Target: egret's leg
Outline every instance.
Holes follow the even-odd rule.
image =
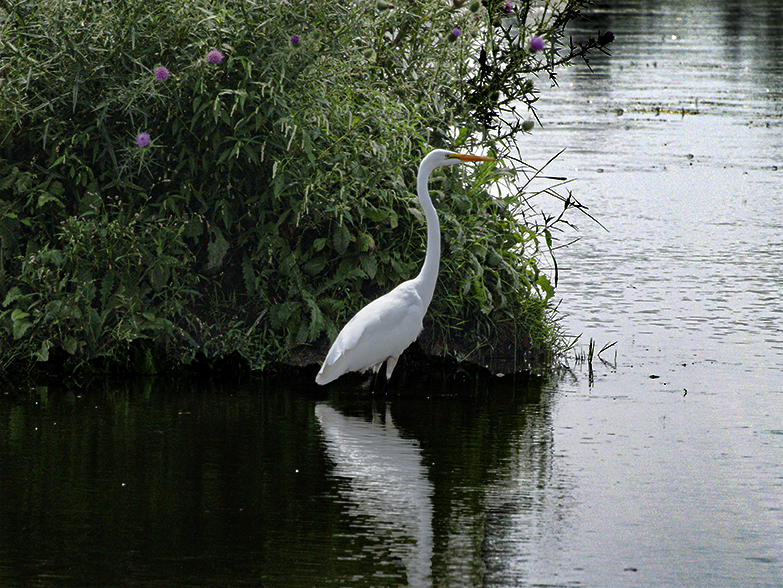
[[[398,361],[400,355],[396,356],[389,357],[386,361],[386,376],[387,382],[391,377],[392,373]]]
[[[370,388],[371,392],[374,392],[376,388],[377,380],[381,371],[382,365],[383,367],[383,362],[382,362],[372,367],[373,372],[373,376]]]
[[[395,356],[387,358],[386,363],[386,372],[381,391],[381,394],[385,394],[387,385],[391,377],[393,371],[398,361],[399,356]],[[373,390],[375,390],[375,386],[373,386]]]

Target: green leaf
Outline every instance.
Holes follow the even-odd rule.
[[[541,274],[536,282],[539,287],[546,295],[545,299],[548,300],[554,296],[554,288],[549,280],[545,275]]]
[[[20,299],[25,297],[18,286],[13,286],[8,292],[4,301],[3,306],[8,307],[12,303]]]
[[[245,289],[248,295],[255,295],[257,286],[255,273],[250,259],[246,254],[242,261],[242,272],[245,285]]]
[[[66,336],[63,342],[62,346],[65,351],[71,355],[75,354],[78,348],[78,341],[74,337],[70,336]]]
[[[21,339],[34,324],[26,319],[30,314],[19,309],[15,309],[12,313],[11,317],[12,321],[12,330],[14,339]]]
[[[279,172],[275,177],[273,183],[273,193],[275,198],[279,198],[283,191],[285,187],[286,177],[285,173]]]
[[[35,356],[38,361],[44,362],[48,361],[49,357],[49,350],[54,346],[53,342],[47,339],[42,342],[40,348],[35,352]]]
[[[304,129],[302,131],[302,147],[311,165],[315,165],[316,159],[314,155],[314,151],[312,142],[310,138],[310,134]]]
[[[360,260],[361,266],[365,273],[368,278],[371,279],[375,278],[377,271],[377,257],[373,254],[366,254],[361,256]]]
[[[361,232],[357,234],[356,241],[357,248],[359,251],[366,252],[371,250],[375,248],[375,243],[373,237],[367,233]]]
[[[388,209],[368,208],[364,214],[367,219],[375,223],[379,223],[384,221],[388,219],[390,215],[390,210]]]
[[[229,244],[220,230],[215,227],[210,227],[211,238],[209,244],[207,245],[208,257],[207,269],[209,270],[216,269],[222,266],[223,260],[229,249]]]
[[[14,309],[11,315],[11,317],[12,321],[16,322],[24,320],[25,318],[29,316],[29,313],[21,310],[22,309]]]
[[[275,328],[279,328],[287,323],[291,316],[301,308],[301,304],[299,302],[291,301],[286,301],[273,307],[271,315],[273,326]]]
[[[55,204],[60,208],[64,208],[64,204],[54,195],[47,192],[42,192],[39,196],[37,203],[37,207],[40,208],[51,202]]]
[[[425,220],[424,216],[422,211],[418,208],[409,207],[407,210],[413,216],[418,220],[423,223]],[[393,225],[393,227],[395,226],[397,225]]]
[[[322,256],[317,256],[307,261],[304,265],[304,271],[308,274],[314,276],[318,275],[322,272],[326,265],[326,259]]]
[[[345,225],[336,225],[333,234],[333,246],[336,252],[340,255],[344,255],[347,250],[351,237],[349,232]]]

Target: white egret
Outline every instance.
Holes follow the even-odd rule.
[[[428,182],[431,173],[438,167],[454,165],[466,162],[493,161],[491,158],[438,149],[431,152],[421,161],[417,176],[417,190],[419,201],[425,216],[427,228],[427,248],[423,267],[416,277],[401,284],[388,293],[362,308],[343,328],[332,345],[316,377],[316,382],[321,385],[331,382],[347,372],[356,371],[363,372],[371,367],[376,374],[386,360],[386,379],[390,378],[401,354],[418,336],[422,329],[424,316],[433,296],[437,278],[440,258],[440,229],[438,217],[429,195]]]

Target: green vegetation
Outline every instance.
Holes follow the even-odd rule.
[[[418,272],[425,246],[423,222],[412,187],[418,161],[432,147],[494,152],[503,163],[437,174],[430,185],[443,228],[444,263],[425,332],[435,349],[469,358],[492,356],[494,348],[512,348],[512,366],[551,357],[559,341],[548,303],[555,285],[539,268],[563,219],[542,216],[515,182],[536,172],[515,163],[515,138],[531,129],[538,76],[548,81],[556,68],[611,42],[610,33],[577,45],[562,45],[562,29],[585,2],[581,0],[534,2],[403,1],[392,6],[383,2],[232,0],[126,0],[104,4],[83,0],[3,0],[0,11],[0,369],[32,359],[45,361],[55,347],[67,352],[72,367],[127,351],[132,341],[151,341],[174,361],[189,361],[198,349],[211,358],[238,351],[255,367],[297,356],[298,350],[323,348],[358,307]],[[534,34],[545,49],[533,52],[529,42]],[[568,208],[574,201],[547,190]]]

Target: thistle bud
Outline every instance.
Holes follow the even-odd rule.
[[[525,132],[529,132],[534,128],[534,124],[535,124],[533,120],[525,120],[522,124],[522,130]]]
[[[392,3],[383,1],[378,1],[376,4],[377,9],[381,11],[386,10],[392,9],[394,7]]]
[[[598,45],[603,46],[613,42],[615,38],[614,34],[610,31],[606,31],[598,37]]]

